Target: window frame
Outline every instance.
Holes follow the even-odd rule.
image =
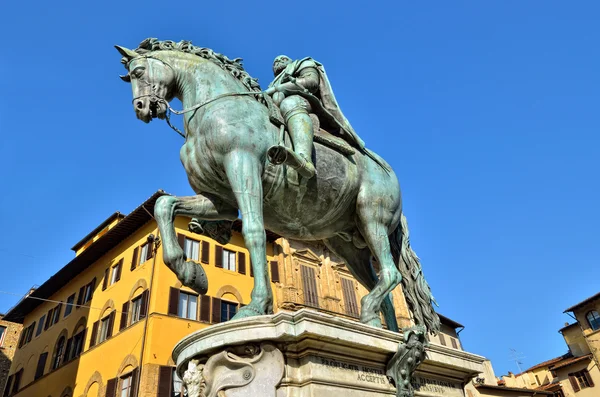
[[[148,260],[148,251],[149,245],[146,241],[146,243],[141,245],[140,247],[140,251],[138,261],[138,266],[140,266]]]
[[[0,325],[0,329],[3,329],[3,331],[0,335],[0,348],[2,347],[6,336],[7,330],[8,332],[8,327],[3,325]]]
[[[92,300],[93,296],[92,285],[91,281],[90,283],[86,284],[83,296],[83,304],[87,303]]]
[[[232,250],[230,250],[223,248],[222,251],[222,268],[230,271],[237,272],[237,252]],[[233,268],[231,268],[230,264],[233,264]]]
[[[51,365],[51,371],[53,371],[59,368],[64,359],[66,347],[67,339],[64,335],[60,336],[56,346],[53,358]]]
[[[96,344],[99,344],[109,339],[108,333],[109,331],[110,321],[110,317],[110,313],[104,317],[100,320],[98,336],[96,337],[98,338]]]
[[[130,326],[140,321],[141,319],[141,315],[142,299],[143,293],[136,297],[131,300],[131,315],[129,325]]]
[[[588,323],[588,324],[593,331],[599,330],[600,328],[600,314],[595,310],[591,310],[586,313],[586,319]],[[590,315],[592,316],[592,320],[590,320]]]
[[[197,240],[184,236],[183,245],[183,249],[187,259],[196,262],[200,263],[201,255],[201,242]],[[197,247],[197,257],[193,257],[192,255],[188,255],[188,250],[186,246],[188,243],[190,246],[190,252],[193,253],[193,246],[196,245]]]
[[[46,319],[47,313],[44,313],[40,318],[36,331],[35,337],[39,336],[43,332]]]
[[[74,360],[80,356],[83,352],[84,347],[85,343],[85,327],[81,326],[81,330],[73,335],[71,348],[68,356],[68,361]],[[77,341],[78,337],[80,342],[79,347],[79,352],[77,346]]]
[[[231,320],[237,313],[239,305],[239,303],[230,301],[224,300],[221,299],[221,306],[220,310],[221,314],[221,321],[219,322],[226,322]],[[233,314],[232,316],[230,310],[227,310],[228,317],[226,320],[223,314],[223,309],[226,308],[232,308],[233,306],[234,310]]]
[[[588,376],[590,376],[588,371],[586,370],[588,369],[582,369],[584,370],[577,371],[570,374],[572,376],[576,379],[576,380],[581,391],[583,389],[592,387],[589,383],[587,377]]]
[[[73,311],[73,309],[75,302],[75,293],[74,293],[68,297],[66,301],[65,313],[63,317],[64,318],[65,318],[70,315]]]
[[[118,389],[119,394],[118,397],[123,397],[123,391],[126,389],[123,389],[123,385],[125,380],[129,380],[129,384],[127,389],[127,393],[125,397],[132,397],[133,387],[133,372],[128,372],[130,373],[125,374],[120,377],[119,378],[119,391]]]
[[[178,314],[177,312],[178,317],[189,320],[198,321],[198,311],[199,295],[195,294],[185,291],[179,291],[178,304]],[[196,301],[195,304],[196,308],[193,319],[186,316],[182,316],[182,298],[184,295],[186,298],[186,312],[189,316],[190,310],[190,297],[194,297]]]
[[[111,267],[110,278],[109,286],[111,286],[115,284],[120,280],[116,279],[118,278],[118,274],[120,269],[122,265],[122,261],[118,261],[115,265]]]

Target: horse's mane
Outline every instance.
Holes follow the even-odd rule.
[[[144,55],[150,52],[157,51],[177,51],[195,55],[213,62],[239,80],[250,91],[260,92],[261,89],[257,79],[252,77],[244,70],[241,58],[230,59],[226,56],[222,54],[214,52],[213,49],[194,46],[190,41],[183,40],[177,43],[169,40],[161,41],[155,38],[147,38],[141,42],[139,46],[134,51],[141,55]]]

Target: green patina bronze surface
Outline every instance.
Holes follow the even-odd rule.
[[[322,65],[310,58],[294,61],[286,57],[278,57],[274,64],[275,79],[266,92],[262,92],[258,82],[245,72],[239,59],[232,60],[207,48],[196,47],[186,40],[178,43],[147,38],[134,51],[117,46],[128,72],[123,79],[132,83],[134,113],[144,122],[167,116],[169,101],[178,97],[184,105],[185,141],[180,151],[180,158],[196,196],[185,197],[163,196],[156,202],[155,214],[162,237],[165,262],[184,284],[201,293],[206,293],[208,283],[202,267],[186,259],[175,234],[173,223],[176,215],[191,217],[190,230],[207,234],[222,242],[229,239],[231,222],[241,214],[243,224],[242,233],[251,257],[255,282],[250,304],[240,309],[235,318],[272,313],[272,296],[267,269],[265,228],[291,239],[322,242],[345,262],[352,273],[370,292],[363,298],[360,318],[362,322],[380,327],[379,310],[383,312],[388,329],[399,330],[389,293],[401,282],[408,304],[417,324],[422,324],[431,332],[439,331],[439,320],[432,307],[433,300],[416,255],[410,247],[407,224],[403,215],[399,181],[390,166],[380,157],[367,149],[340,110]],[[377,276],[371,263],[371,257],[376,257],[381,269]]]

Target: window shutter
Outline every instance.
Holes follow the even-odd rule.
[[[201,297],[200,295],[200,321],[209,322],[210,322],[210,309],[211,299],[210,297],[206,295],[202,295]]]
[[[221,321],[221,299],[217,298],[212,298],[212,322],[215,323],[220,323]]]
[[[139,247],[136,247],[134,250],[132,258],[132,260],[130,268],[131,271],[135,270],[136,266],[137,268],[137,263],[138,257]]]
[[[444,335],[441,333],[439,333],[439,335],[440,343],[445,346],[446,346],[446,343]]]
[[[202,241],[201,244],[201,262],[204,263],[208,264],[209,262],[209,253],[210,247],[208,242],[204,241]]]
[[[178,243],[183,250],[185,246],[185,235],[181,234],[177,234]]]
[[[239,252],[237,256],[238,262],[238,272],[241,274],[246,274],[246,254],[242,252]]]
[[[271,272],[271,281],[274,282],[280,282],[279,275],[279,271],[278,262],[276,261],[272,261],[270,262]]]
[[[118,263],[116,279],[116,281],[119,281],[121,277],[123,262],[123,257]]]
[[[37,366],[35,375],[34,380],[36,380],[42,376],[43,376],[46,363],[48,354],[47,352],[40,355]]]
[[[132,372],[132,377],[131,392],[129,397],[137,397],[138,395],[138,387],[139,379],[138,381],[139,375],[139,367],[136,367]]]
[[[172,373],[173,369],[169,366],[160,366],[159,371],[158,392],[157,397],[171,397],[172,379]]]
[[[110,274],[110,267],[109,267],[105,270],[104,275],[104,276],[102,288],[103,291],[106,290],[107,286],[108,286],[108,282]]]
[[[44,330],[48,329],[51,323],[52,319],[53,309],[52,309],[47,313],[46,322],[45,320]]]
[[[569,374],[568,376],[572,387],[575,392],[579,391],[580,389],[578,382],[575,376]]]
[[[106,392],[105,396],[108,397],[116,397],[117,380],[116,378],[112,378],[107,381]]]
[[[170,290],[169,299],[168,314],[173,315],[178,315],[179,292],[178,288],[171,287]]]
[[[90,348],[94,346],[95,346],[97,339],[97,335],[99,323],[99,321],[96,321],[93,325],[91,336],[90,344],[89,346]]]
[[[140,313],[140,319],[146,317],[148,312],[148,308],[149,290],[145,290],[142,294],[141,298]]]
[[[215,266],[218,268],[223,268],[223,247],[218,245],[215,245]]]
[[[20,384],[22,379],[22,375],[24,371],[24,369],[22,369],[20,370],[14,374],[14,380],[12,390],[12,394],[14,394],[20,390]]]
[[[107,333],[107,339],[111,337],[112,337],[113,333],[114,324],[115,316],[116,312],[113,310],[109,316],[108,328]]]
[[[304,300],[305,304],[315,307],[319,307],[318,298],[317,288],[316,283],[315,272],[313,268],[309,266],[301,265],[303,287],[304,289]]]
[[[458,346],[456,340],[453,338],[451,338],[452,347],[456,349],[458,349]]]
[[[10,391],[12,385],[13,375],[10,375],[7,380],[6,383],[3,395],[3,397],[7,397],[9,395]]]
[[[589,371],[585,370],[583,372],[587,380],[590,387],[594,387],[594,383],[591,376],[590,377]]]
[[[83,303],[85,288],[85,286],[82,286],[79,291],[79,295],[77,300],[77,304],[78,306],[82,304]]]
[[[357,305],[355,289],[353,281],[345,278],[341,278],[342,289],[344,300],[346,314],[353,316],[358,316],[358,305]]]
[[[152,258],[153,256],[153,246],[154,246],[153,242],[150,242],[150,240],[147,244],[148,247],[147,250],[146,260],[148,260]]]
[[[127,327],[128,316],[129,302],[125,302],[122,306],[122,310],[121,314],[120,325],[119,329],[120,331]]]
[[[72,346],[73,338],[69,338],[67,341],[65,350],[63,356],[63,363],[61,364],[64,364],[70,361],[71,355],[71,350]]]

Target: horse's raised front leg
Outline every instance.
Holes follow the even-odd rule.
[[[260,161],[251,154],[241,151],[229,153],[226,158],[224,164],[227,177],[237,202],[242,218],[242,232],[246,246],[249,251],[254,275],[254,285],[251,295],[251,302],[235,315],[234,319],[249,317],[258,315],[271,314],[273,310],[273,297],[267,268],[266,253],[266,237],[263,219],[263,197],[261,176],[262,168]]]
[[[237,209],[218,200],[201,195],[185,197],[162,196],[157,199],[154,211],[155,217],[162,237],[163,259],[166,265],[175,273],[182,284],[201,294],[205,294],[208,288],[208,281],[202,267],[194,262],[187,261],[183,250],[178,242],[173,223],[176,216],[180,215],[211,220],[235,220],[238,213]]]

